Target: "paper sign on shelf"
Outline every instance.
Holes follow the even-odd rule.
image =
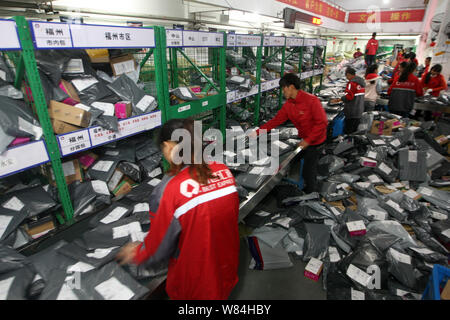
[[[299,47],[303,46],[304,40],[301,38],[293,38],[289,37],[287,38],[286,39],[286,46],[289,47]]]
[[[234,34],[227,34],[227,47],[232,47],[236,46],[236,35]]]
[[[18,37],[16,25],[15,21],[11,20],[0,20],[0,34],[2,35],[0,38],[0,50],[4,50],[13,49],[19,50],[21,48],[20,43]]]
[[[261,36],[249,35],[236,35],[236,46],[260,46],[261,44]]]
[[[182,47],[183,43],[182,44],[183,38],[183,31],[181,30],[166,30],[166,46],[169,47]]]
[[[236,98],[236,91],[230,91],[228,92],[227,93],[227,103],[229,103],[233,102]]]
[[[62,156],[64,156],[90,148],[91,144],[88,130],[82,130],[62,135],[58,135],[57,138],[59,143]]]
[[[155,47],[155,42],[154,29],[150,28],[132,27],[126,27],[80,24],[70,24],[70,28],[74,48],[124,48],[128,47],[147,48]]]
[[[30,143],[13,148],[9,149],[0,155],[0,178],[15,172],[19,171],[45,163],[49,161],[49,157],[43,140],[39,140]]]
[[[70,28],[69,24],[59,23],[55,23],[36,21],[30,21],[31,29],[34,35],[35,46],[37,49],[54,48],[72,48],[73,46],[70,32]]]
[[[223,34],[221,33],[202,32],[194,31],[183,31],[183,46],[199,46],[208,47],[219,46],[223,46]]]

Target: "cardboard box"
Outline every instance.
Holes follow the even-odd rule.
[[[115,116],[119,119],[124,119],[128,118],[132,116],[132,106],[131,102],[126,101],[122,101],[115,104]]]
[[[76,160],[67,161],[62,163],[63,170],[67,185],[68,185],[76,181],[80,181],[81,182],[83,181],[83,177],[80,165],[78,160],[74,159]],[[56,185],[55,177],[54,176],[53,170],[51,167],[48,175],[49,181],[52,185]]]
[[[48,216],[41,219],[35,222],[30,223],[26,225],[25,226],[25,231],[34,239],[36,239],[55,229],[55,225],[52,217]]]
[[[88,127],[91,118],[91,114],[88,111],[62,103],[52,100],[51,99],[50,104],[48,109],[50,118],[58,120],[77,126],[84,127]]]
[[[91,152],[85,154],[78,158],[79,162],[80,162],[81,166],[84,170],[87,170],[98,158],[99,157],[95,154]]]
[[[412,199],[417,200],[418,200],[423,196],[412,189],[409,190],[405,190],[403,191],[405,195]]]
[[[377,135],[382,135],[391,136],[393,128],[392,127],[392,122],[386,121],[373,121],[371,131],[370,133]]]
[[[315,258],[311,258],[311,260],[310,260],[305,268],[304,274],[306,277],[311,279],[317,282],[323,269],[323,262]]]
[[[107,184],[108,185],[108,189],[112,192],[114,192],[114,191],[121,182],[123,177],[124,177],[124,174],[120,169],[116,168],[113,174]]]
[[[87,49],[85,50],[89,56],[92,63],[108,63],[110,62],[109,53],[108,49]]]
[[[132,186],[136,183],[133,181],[125,176],[124,178],[117,187],[113,190],[113,194],[117,197],[124,195],[128,193],[132,190]]]
[[[397,119],[391,119],[385,122],[393,128],[391,129],[396,129],[404,127],[405,125],[404,123]]]
[[[354,221],[346,223],[348,229],[350,234],[350,236],[358,236],[365,235],[367,231],[366,227],[363,221],[361,220],[357,221]]]
[[[80,103],[80,99],[75,88],[74,87],[71,83],[62,79],[59,85],[59,86],[64,92],[68,94],[70,98]]]
[[[115,76],[119,76],[119,75],[131,72],[136,71],[137,67],[137,64],[132,54],[128,54],[123,56],[117,57],[110,59],[110,62],[114,77]]]
[[[62,121],[55,119],[51,119],[52,124],[54,131],[54,133],[58,134],[62,134],[75,131],[78,130],[82,129],[81,128]]]
[[[380,192],[384,194],[389,194],[394,192],[396,191],[395,187],[394,189],[391,189],[383,185],[379,185],[381,186],[375,186],[375,189]]]
[[[369,158],[363,157],[361,157],[360,160],[360,164],[363,166],[367,167],[371,167],[373,168],[377,166],[377,161]]]
[[[437,137],[436,136],[435,141],[438,143],[443,146],[444,145],[448,143],[449,141],[447,137],[447,136],[442,135]]]
[[[441,296],[441,300],[450,300],[450,283],[448,280],[443,290],[440,295]]]

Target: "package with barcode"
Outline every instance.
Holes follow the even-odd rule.
[[[385,181],[390,183],[394,183],[398,177],[399,171],[397,168],[395,168],[393,164],[387,161],[382,161],[384,162],[379,162],[376,168],[374,168],[375,173],[379,174]]]
[[[324,259],[328,252],[329,243],[330,239],[330,227],[326,225],[322,224],[309,223],[305,223],[306,234],[303,251],[303,261],[307,261],[312,258]]]
[[[309,278],[317,282],[323,269],[323,262],[320,260],[315,258],[311,258],[305,268],[304,275]]]
[[[93,166],[88,169],[87,174],[91,179],[104,181],[106,182],[110,180],[117,166],[119,161],[117,160],[103,160],[101,157]]]
[[[398,160],[399,174],[399,180],[417,181],[422,182],[427,179],[427,156],[425,151],[402,149],[399,152]]]
[[[414,289],[417,283],[417,278],[415,270],[413,263],[412,257],[408,254],[403,249],[396,245],[395,245],[387,250],[386,256],[388,263],[388,271],[401,283],[407,287]]]

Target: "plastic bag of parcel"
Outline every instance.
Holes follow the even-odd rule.
[[[413,265],[413,260],[411,256],[403,249],[396,245],[388,249],[386,255],[387,260],[389,265],[388,269],[391,274],[401,283],[407,287],[414,289],[417,283],[417,277],[415,269]]]
[[[158,153],[139,161],[139,163],[143,168],[145,172],[147,177],[150,178],[156,177],[161,175],[163,172],[159,167],[161,163],[162,159],[162,153]]]
[[[13,85],[9,84],[1,79],[1,69],[0,72],[0,96],[4,96],[9,97],[13,99],[19,100],[23,99],[23,93],[15,88]]]
[[[444,255],[448,255],[448,250],[436,239],[429,233],[424,229],[418,226],[412,225],[411,228],[412,228],[417,239],[424,244],[430,249],[436,252],[440,253]],[[415,246],[410,246],[410,248],[415,247],[417,247],[417,245],[413,245]]]
[[[13,83],[15,79],[15,77],[14,73],[9,66],[6,61],[3,55],[4,54],[0,54],[0,80],[2,80],[8,83]]]
[[[2,206],[0,209],[0,225],[3,227],[0,230],[0,244],[9,245],[9,236],[16,231],[19,226],[28,216],[27,210],[19,210],[21,211],[15,210],[7,209]],[[11,198],[12,202],[21,201],[16,198]],[[0,268],[1,271],[1,265]]]
[[[199,98],[194,94],[190,88],[186,87],[179,87],[170,91],[170,93],[174,95],[177,98],[186,101],[192,101],[199,100]]]
[[[445,220],[437,221],[431,224],[432,233],[433,233],[438,240],[445,244],[449,244],[450,242],[450,220],[449,219]]]
[[[263,227],[255,229],[250,236],[255,237],[262,241],[266,244],[273,248],[282,246],[281,245],[281,241],[288,235],[289,231],[284,228],[263,226]]]
[[[122,173],[129,177],[132,180],[136,182],[140,182],[141,180],[141,170],[139,166],[134,163],[128,162],[121,162],[118,167]]]
[[[0,300],[24,300],[28,299],[28,289],[30,285],[31,285],[36,274],[33,267],[29,265],[24,266],[24,267],[0,274]]]
[[[160,152],[160,148],[157,146],[155,142],[151,140],[148,140],[143,143],[138,145],[136,148],[136,159],[139,160],[149,157],[155,154]]]
[[[402,149],[398,151],[398,155],[399,179],[403,181],[418,181],[422,182],[427,180],[427,157],[425,151]]]
[[[99,180],[92,180],[94,181],[82,182],[77,181],[69,185],[69,190],[73,204],[74,212],[74,216],[83,215],[89,207],[97,201],[100,203],[111,204],[111,196],[107,186],[106,182]],[[95,208],[91,208],[92,210]]]
[[[259,189],[259,187],[271,176],[264,174],[265,169],[267,168],[259,167],[253,167],[255,168],[251,169],[249,173],[241,173],[236,176],[236,181],[241,185],[246,188],[252,189],[254,190]],[[251,172],[259,172],[257,173],[253,173]],[[261,168],[261,170],[258,169]]]
[[[65,54],[64,50],[37,50],[35,53],[36,58],[36,62],[39,70],[45,74],[51,81],[54,86],[58,86],[62,76],[62,74],[71,58]]]
[[[94,228],[103,224],[109,224],[117,221],[121,219],[125,218],[131,214],[133,208],[124,204],[115,201],[112,205],[96,214],[89,222],[89,227]]]
[[[421,187],[417,189],[417,192],[421,194],[425,200],[440,208],[441,208],[447,211],[450,211],[450,192],[446,191],[440,190],[426,186],[421,186]]]
[[[335,172],[344,167],[345,164],[343,159],[340,158],[332,155],[326,155],[319,160],[318,165],[318,171],[319,175],[324,176],[328,176]]]
[[[259,241],[257,237],[252,236],[247,238],[249,247],[252,258],[248,269],[261,270],[269,270],[276,269],[289,268],[293,266],[288,253],[281,247],[272,248],[263,241]]]
[[[74,86],[82,103],[85,105],[89,106],[95,102],[104,101],[105,98],[114,94],[107,86],[107,82],[102,79],[98,79],[93,76],[84,76],[72,80],[71,82]],[[120,100],[118,96],[115,100],[116,103]]]
[[[89,168],[87,173],[90,178],[94,180],[99,180],[104,181],[106,182],[110,180],[119,162],[119,160],[107,160],[99,159],[101,160],[97,161],[94,165]]]
[[[319,224],[305,223],[305,227],[307,231],[304,243],[303,254],[303,261],[308,261],[312,258],[323,260],[327,254],[329,245],[330,237],[330,227],[324,224]]]
[[[131,144],[127,143],[121,143],[121,144],[114,148],[109,148],[107,144],[107,147],[105,152],[103,155],[102,159],[107,160],[115,160],[122,161],[135,162],[136,158],[135,154],[136,154],[135,146]]]
[[[388,212],[378,205],[378,200],[376,199],[369,198],[363,197],[359,197],[357,198],[358,208],[357,213],[358,213],[364,216],[371,221],[380,221],[387,220],[388,218]]]
[[[411,246],[417,246],[417,244],[409,234],[403,227],[399,222],[392,220],[387,220],[383,221],[373,221],[367,225],[367,232],[381,232],[391,234],[401,239],[400,246],[403,248]]]
[[[0,274],[6,273],[15,270],[19,269],[25,266],[30,263],[29,259],[10,247],[4,245],[0,245]]]
[[[114,132],[119,132],[119,126],[118,119],[114,116],[107,116],[103,114],[98,117],[92,122],[92,125],[97,125],[105,129],[110,130]],[[114,139],[115,137],[116,136],[111,137]]]
[[[131,101],[133,108],[133,114],[138,115],[149,112],[153,110],[157,107],[157,102],[155,98],[149,95],[146,95],[144,91],[137,86],[127,75],[123,74],[112,83],[107,85],[110,90],[111,90],[124,101]]]

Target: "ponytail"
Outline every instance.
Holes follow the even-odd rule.
[[[413,73],[416,66],[414,63],[408,63],[406,67],[402,72],[399,78],[399,82],[405,82],[408,80],[409,76],[409,75]]]
[[[428,84],[431,78],[431,71],[434,71],[440,73],[442,70],[442,65],[438,64],[437,64],[435,65],[434,65],[426,75],[425,80],[425,84]]]

